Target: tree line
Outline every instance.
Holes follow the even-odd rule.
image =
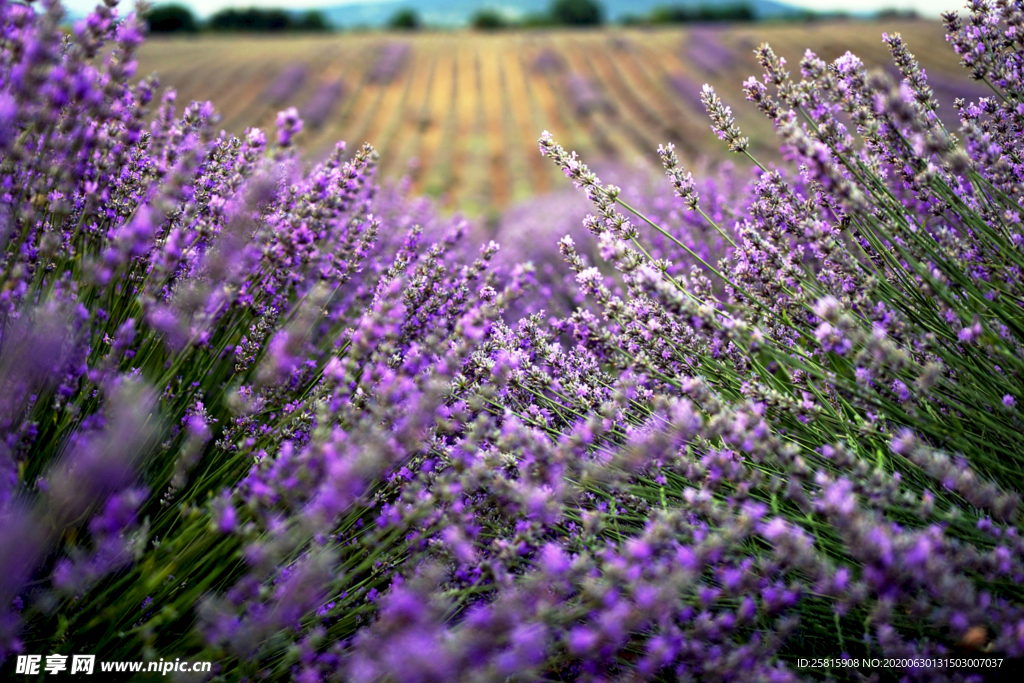
[[[227,8],[216,13],[202,23],[188,7],[180,4],[162,4],[150,10],[146,16],[151,33],[194,33],[204,30],[220,32],[276,32],[299,31],[328,31],[333,29],[323,12],[312,10],[300,14],[279,9],[245,8]],[[604,22],[604,8],[594,0],[553,0],[548,12],[528,16],[517,22],[512,21],[495,9],[481,9],[471,17],[470,24],[473,28],[488,30],[518,26],[524,27],[598,25]],[[387,24],[387,28],[395,30],[416,30],[426,27],[420,14],[412,7],[401,7],[393,14]]]
[[[166,4],[153,7],[145,16],[151,33],[196,33],[202,30],[222,32],[327,32],[333,28],[322,12],[315,10],[296,13],[281,9],[243,8],[226,8],[214,14],[205,22],[201,22],[187,6],[176,4]]]
[[[193,33],[203,30],[219,32],[323,32],[335,29],[322,11],[290,12],[282,9],[228,8],[215,13],[205,22],[200,22],[188,7],[178,4],[166,4],[153,7],[146,16],[152,33]],[[473,14],[469,22],[473,29],[488,31],[515,28],[535,28],[569,26],[601,26],[606,20],[604,7],[596,0],[553,0],[546,12],[527,15],[516,19],[497,9],[484,7]],[[651,25],[680,23],[749,22],[757,20],[756,12],[749,3],[727,1],[723,3],[703,3],[695,5],[669,4],[657,7],[645,15],[631,15],[622,18],[621,23],[627,25]],[[393,14],[386,25],[393,30],[417,30],[426,27],[420,15],[413,7],[401,7]],[[881,18],[915,18],[914,14],[883,10],[877,14]],[[822,15],[807,11],[806,16],[794,16],[793,19],[842,18],[837,15]]]
[[[601,25],[605,20],[603,7],[594,0],[554,0],[546,13],[528,15],[517,21],[510,19],[497,9],[485,8],[475,13],[469,22],[473,28],[484,30],[521,27],[529,28],[540,27]],[[754,21],[757,17],[751,5],[740,2],[726,2],[726,4],[672,5],[659,6],[646,15],[632,15],[623,17],[621,23],[629,25],[642,24],[663,24],[697,22],[738,21]]]

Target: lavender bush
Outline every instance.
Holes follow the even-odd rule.
[[[578,118],[585,118],[596,112],[603,112],[610,113],[614,111],[614,106],[604,95],[592,79],[584,75],[575,72],[567,75],[564,81],[565,94],[571,105],[574,113]]]
[[[575,285],[576,274],[561,254],[550,247],[566,235],[573,240],[574,249],[584,265],[598,267],[605,275],[613,277],[615,286],[621,287],[616,268],[602,257],[602,244],[586,228],[591,203],[580,193],[568,189],[529,200],[505,210],[492,237],[503,246],[493,261],[495,266],[509,273],[516,268],[528,267],[534,294],[516,300],[505,312],[503,319],[508,322],[517,321],[526,313],[533,314],[543,311],[560,316],[568,315],[585,300],[586,293]],[[626,165],[603,163],[599,169],[602,177],[618,185],[636,207],[664,227],[674,240],[681,240],[707,260],[715,260],[725,254],[728,244],[709,225],[702,216],[673,194],[668,180],[645,164]],[[705,201],[703,208],[716,221],[734,220],[736,211],[743,207],[743,184],[731,164],[726,163],[696,182]],[[676,247],[661,234],[655,234],[647,245],[649,253],[659,258]]]
[[[298,63],[289,65],[282,69],[265,90],[262,97],[273,105],[281,105],[287,103],[300,88],[307,74],[307,68],[305,64]]]
[[[367,78],[371,83],[390,84],[403,71],[411,56],[412,48],[408,43],[391,41],[379,46],[374,64],[367,73]]]
[[[667,87],[687,105],[696,111],[702,111],[703,107],[700,97],[700,85],[687,75],[680,73],[666,74],[664,81]]]
[[[301,113],[304,123],[314,129],[318,129],[325,125],[335,110],[339,101],[344,98],[347,88],[342,78],[324,82],[309,98],[302,109]]]
[[[302,173],[292,144],[303,125],[294,108],[280,113],[273,140],[253,128],[241,139],[215,133],[213,106],[195,102],[176,115],[173,91],[159,98],[151,124],[143,123],[157,86],[150,78],[130,87],[141,25],[133,14],[120,21],[112,4],[100,6],[65,39],[58,27],[63,11],[55,0],[39,15],[25,5],[3,2],[0,65],[0,176],[3,236],[0,357],[2,451],[0,511],[0,659],[19,652],[91,652],[110,660],[173,651],[215,656],[222,671],[289,672],[295,663],[279,638],[313,615],[349,638],[376,595],[392,582],[378,562],[398,563],[407,555],[398,527],[376,524],[375,498],[414,453],[428,453],[433,416],[449,392],[445,377],[452,377],[513,289],[497,290],[485,272],[493,245],[475,259],[459,246],[464,224],[455,220],[410,225],[389,217],[423,213],[401,196],[380,197],[374,182],[375,151],[364,146],[346,163],[343,143],[326,162]]]
[[[552,48],[546,47],[539,52],[532,61],[531,68],[535,73],[560,73],[566,69],[566,62],[563,56]]]
[[[719,31],[709,28],[699,28],[690,32],[684,46],[686,48],[683,58],[687,63],[691,63],[704,72],[711,75],[719,75],[723,72],[731,69],[736,65],[737,59],[732,49],[722,43],[718,37]]]
[[[978,680],[987,672],[970,663],[1024,654],[1024,544],[1020,511],[1022,360],[1022,62],[1024,2],[972,3],[970,18],[946,17],[950,42],[993,96],[956,104],[961,126],[956,136],[943,126],[928,82],[899,36],[886,36],[902,80],[870,73],[849,53],[829,65],[808,52],[797,80],[766,44],[756,51],[766,75],[745,82],[747,97],[777,125],[792,170],[761,167],[750,182],[728,171],[703,182],[682,168],[671,146],[659,149],[674,197],[654,195],[642,178],[607,184],[545,134],[539,144],[596,208],[557,244],[572,282],[554,272],[545,284],[523,259],[555,266],[531,245],[493,269],[498,244],[473,248],[462,219],[442,219],[398,188],[378,190],[369,146],[304,170],[294,148],[304,124],[296,109],[281,111],[274,135],[216,133],[213,106],[194,102],[180,112],[151,78],[130,86],[141,25],[104,4],[64,38],[59,3],[47,0],[42,11],[0,0],[0,322],[0,660],[18,653],[93,653],[103,660],[186,658],[214,660],[217,680],[390,681],[619,680],[782,681],[834,679]],[[715,131],[734,153],[751,155],[730,111],[707,86],[701,96]],[[807,656],[902,659],[885,671],[796,665]],[[928,664],[934,657],[957,657],[955,667]]]

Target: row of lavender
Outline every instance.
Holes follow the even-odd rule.
[[[948,17],[950,41],[992,96],[958,107],[962,126],[955,138],[941,125],[926,78],[897,36],[886,36],[902,78],[867,73],[851,54],[829,65],[808,53],[796,81],[767,46],[757,50],[766,78],[745,83],[748,98],[776,123],[794,172],[762,168],[750,182],[731,173],[696,182],[668,148],[660,150],[675,196],[633,176],[612,187],[545,135],[540,146],[593,203],[592,214],[546,253],[521,227],[509,229],[510,255],[466,245],[465,224],[376,184],[369,146],[303,170],[292,141],[303,125],[295,109],[281,112],[273,141],[254,129],[240,139],[217,133],[213,107],[194,102],[176,116],[173,93],[164,94],[145,123],[157,86],[151,78],[131,86],[139,24],[105,4],[63,37],[60,4],[49,0],[42,11],[0,0],[0,270],[0,666],[19,653],[93,653],[104,659],[212,659],[222,680],[795,680],[858,675],[852,667],[797,669],[798,657],[1024,656],[1024,546],[1020,511],[1024,234],[1019,215],[1024,185],[1024,2],[972,3],[968,23]],[[702,99],[720,136],[738,155],[750,152],[727,107],[707,88]],[[912,664],[893,672],[912,680],[957,680],[971,672]],[[531,223],[542,236],[558,213]]]

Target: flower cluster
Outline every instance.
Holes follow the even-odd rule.
[[[177,652],[214,648],[257,666],[285,667],[269,641],[333,597],[339,614],[390,582],[356,547],[400,559],[403,553],[391,530],[373,529],[377,494],[410,460],[429,452],[432,422],[465,358],[516,290],[487,274],[496,245],[477,251],[464,245],[465,221],[441,219],[397,190],[381,192],[375,181],[376,152],[367,145],[349,154],[341,143],[325,161],[303,172],[293,144],[304,123],[294,107],[279,113],[275,134],[250,128],[241,138],[215,132],[216,114],[210,103],[191,103],[178,113],[173,91],[158,95],[154,78],[131,85],[143,27],[135,15],[119,16],[114,2],[103,5],[63,36],[63,8],[54,0],[39,14],[23,4],[0,2],[0,129],[0,221],[2,228],[0,327],[0,661],[27,649],[88,651],[114,658],[126,644],[116,633],[132,631],[134,653],[150,653],[165,633],[187,634]]]
[[[858,680],[856,668],[800,669],[799,657],[957,658],[958,667],[899,666],[879,674],[910,681],[978,681],[971,657],[1024,658],[1024,527],[1020,511],[1024,380],[1022,177],[1021,0],[973,1],[969,20],[947,17],[950,41],[993,96],[956,104],[960,130],[948,130],[928,78],[898,35],[885,36],[898,72],[870,73],[849,53],[830,63],[805,53],[797,79],[767,44],[754,51],[765,73],[743,84],[748,98],[778,128],[787,166],[758,163],[730,110],[707,85],[700,96],[718,136],[755,166],[749,177],[725,165],[709,180],[685,169],[671,144],[658,150],[667,178],[658,183],[631,169],[596,173],[544,133],[539,146],[581,191],[580,204],[545,211],[545,221],[511,214],[497,235],[513,248],[470,245],[473,226],[376,182],[374,149],[337,147],[325,161],[304,169],[294,144],[305,123],[297,108],[281,111],[275,132],[218,133],[213,105],[195,102],[182,108],[150,78],[132,84],[140,23],[105,3],[64,37],[60,3],[47,0],[41,12],[0,0],[0,661],[20,652],[90,652],[111,660],[186,656],[214,662],[222,679],[325,681],[689,680],[734,681]],[[398,43],[381,54],[382,71],[401,69],[410,48]]]

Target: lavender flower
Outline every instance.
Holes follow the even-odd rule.
[[[731,152],[742,152],[746,150],[749,144],[748,138],[742,137],[736,124],[730,107],[723,104],[710,85],[704,83],[701,101],[710,116],[712,123],[711,127],[718,137],[728,143]]]
[[[292,138],[302,130],[303,126],[303,122],[296,108],[292,107],[284,111],[279,112],[277,116],[277,142],[280,147],[285,148],[292,144]]]
[[[972,3],[968,21],[947,17],[951,41],[991,96],[959,104],[956,138],[935,119],[932,87],[899,37],[889,37],[901,84],[847,54],[830,64],[806,52],[797,77],[767,45],[755,50],[766,74],[743,87],[781,135],[786,166],[741,173],[724,164],[708,179],[683,171],[671,145],[658,149],[668,178],[640,168],[592,168],[544,133],[539,147],[580,191],[577,204],[555,196],[512,213],[491,242],[465,219],[440,217],[428,201],[410,199],[401,185],[377,187],[374,148],[337,145],[326,160],[306,167],[298,158],[299,110],[281,111],[273,146],[259,129],[238,138],[217,130],[212,104],[178,104],[151,81],[132,78],[140,24],[104,3],[64,38],[60,4],[48,0],[40,11],[0,1],[0,124],[0,288],[0,659],[36,647],[53,652],[86,649],[106,659],[194,654],[219,664],[221,677],[269,680],[660,680],[798,681],[795,655],[818,642],[852,657],[942,658],[966,647],[1000,658],[1024,656],[1024,544],[1020,516],[1022,329],[1020,3]],[[702,97],[716,132],[734,152],[751,153],[729,110],[708,87]],[[378,55],[381,85],[402,69],[412,47],[397,42]],[[968,680],[968,673],[908,666],[895,673],[911,680]],[[852,677],[839,666],[823,676]]]

